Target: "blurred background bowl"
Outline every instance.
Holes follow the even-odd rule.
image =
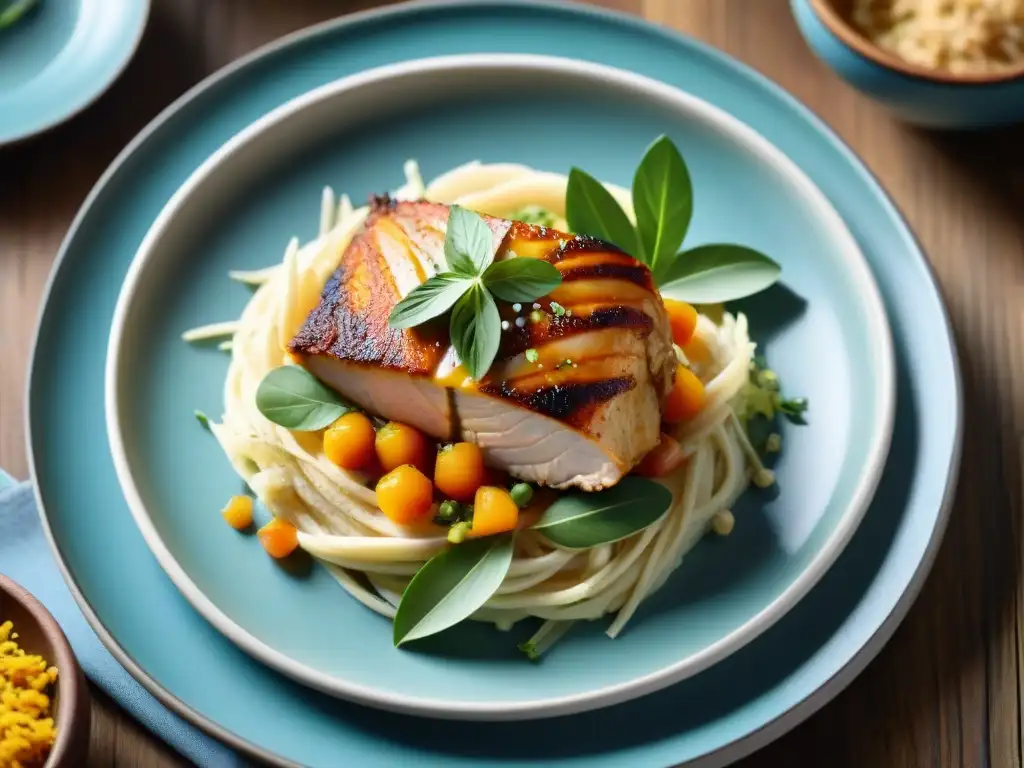
[[[849,21],[854,0],[790,0],[793,13],[803,36],[815,54],[853,87],[887,107],[899,118],[911,124],[940,129],[977,129],[1024,121],[1024,65],[1011,71],[989,74],[957,74],[926,68],[906,61],[872,43]]]
[[[59,671],[52,706],[58,734],[44,768],[70,768],[83,765],[88,747],[90,727],[90,702],[85,680],[68,641],[56,621],[40,602],[17,583],[0,574],[0,623],[11,620],[18,637],[16,642],[26,653],[41,655]]]

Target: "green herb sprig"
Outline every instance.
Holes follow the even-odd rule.
[[[632,184],[632,195],[636,221],[635,227],[616,200],[600,182],[579,168],[571,168],[566,193],[566,219],[571,230],[611,242],[648,266],[663,296],[696,304],[713,304],[742,298],[761,291],[778,280],[782,268],[769,257],[749,247],[726,243],[708,244],[680,251],[692,219],[694,196],[690,175],[681,153],[668,137],[662,135],[648,147],[635,173]]]
[[[458,206],[451,206],[447,224],[444,249],[448,270],[429,279],[414,289],[395,306],[389,317],[389,326],[402,329],[414,327],[450,312],[449,331],[452,344],[460,360],[474,380],[482,379],[492,364],[499,348],[501,325],[496,299],[508,302],[531,302],[553,291],[561,283],[561,275],[555,267],[546,261],[530,258],[510,258],[495,263],[491,229],[479,214]]]

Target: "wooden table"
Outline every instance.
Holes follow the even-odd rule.
[[[848,88],[811,56],[794,27],[786,0],[602,0],[599,4],[629,11],[702,38],[766,73],[818,112],[856,149],[899,203],[929,253],[945,290],[960,346],[968,411],[962,477],[952,520],[934,570],[920,598],[889,645],[850,688],[802,726],[742,764],[748,768],[773,764],[861,768],[956,766],[1021,767],[1021,610],[1021,466],[1024,420],[1024,133],[1012,130],[973,136],[937,136],[905,128]],[[0,464],[19,477],[27,474],[23,429],[23,391],[33,322],[50,265],[68,225],[92,185],[120,149],[164,106],[200,79],[253,48],[300,27],[376,3],[327,0],[155,0],[150,25],[135,59],[115,86],[83,115],[35,140],[0,151],[0,457]],[[183,762],[97,693],[89,766],[180,766]]]

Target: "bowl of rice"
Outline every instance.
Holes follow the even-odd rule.
[[[67,768],[84,765],[87,753],[90,723],[89,697],[84,678],[66,638],[56,621],[42,605],[20,585],[0,574],[0,768]]]
[[[1024,0],[791,0],[791,7],[802,34],[815,54],[855,88],[888,107],[896,116],[911,124],[940,129],[976,129],[1024,121]]]

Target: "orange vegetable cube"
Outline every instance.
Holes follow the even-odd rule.
[[[222,515],[228,524],[233,528],[240,531],[245,529],[252,525],[253,521],[253,502],[252,498],[246,495],[237,495],[231,497],[227,504],[222,511]]]
[[[709,362],[710,358],[710,353],[705,343],[698,337],[694,337],[685,345],[681,345],[687,360],[692,363],[701,364],[705,364]]]
[[[663,416],[664,420],[671,424],[691,419],[699,413],[703,406],[705,394],[703,384],[697,376],[685,366],[678,365],[672,388],[669,393],[665,404]]]
[[[468,502],[473,499],[475,493],[485,482],[485,469],[482,451],[476,444],[461,442],[443,449],[437,455],[434,473],[434,483],[443,496],[462,502]]]
[[[361,470],[371,465],[375,455],[375,432],[371,420],[363,413],[351,411],[338,418],[331,426],[326,429],[323,438],[324,451],[330,461],[343,469]]]
[[[433,486],[428,478],[414,466],[407,464],[398,467],[384,475],[376,484],[376,498],[378,506],[389,519],[400,524],[408,524],[424,518],[429,515],[433,502]]]
[[[404,464],[412,464],[423,471],[427,470],[426,463],[428,443],[423,434],[413,427],[399,422],[389,422],[377,432],[375,440],[376,453],[382,472],[388,472]]]
[[[502,533],[516,529],[519,517],[519,509],[511,495],[506,489],[492,486],[481,486],[476,490],[473,511],[472,525],[469,535],[474,538]]]
[[[298,547],[297,529],[291,524],[278,518],[274,518],[260,529],[257,534],[265,550],[277,560],[288,556]]]
[[[669,317],[670,325],[674,342],[681,347],[685,347],[692,339],[697,323],[698,314],[695,308],[688,303],[671,299],[664,299],[664,305]]]

